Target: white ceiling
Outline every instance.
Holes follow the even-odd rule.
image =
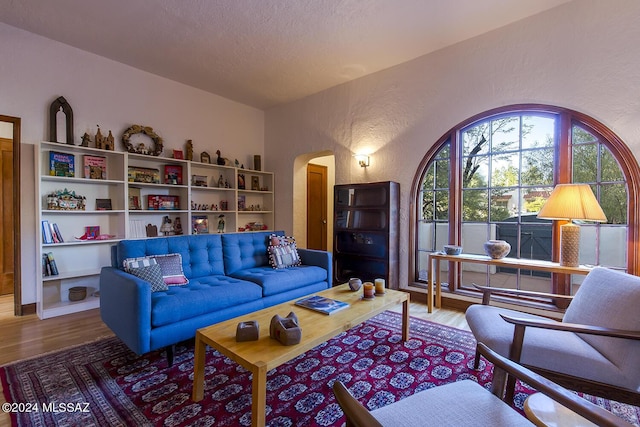
[[[0,0],[0,21],[167,78],[261,109],[302,98],[353,79],[387,68],[557,6],[570,0]]]

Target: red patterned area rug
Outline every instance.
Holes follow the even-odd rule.
[[[191,400],[193,369],[193,345],[189,344],[178,346],[173,367],[168,369],[164,352],[153,352],[143,356],[134,355],[115,337],[1,367],[1,375],[6,401],[5,412],[12,411],[12,424],[21,426],[250,426],[251,385],[249,372],[213,350],[208,350],[204,401],[196,403]],[[268,373],[267,422],[269,426],[342,426],[345,420],[330,388],[337,378],[345,383],[356,397],[371,410],[425,389],[453,381],[470,378],[488,387],[491,379],[491,366],[483,363],[479,372],[472,369],[475,342],[472,333],[411,317],[411,340],[402,344],[400,335],[401,315],[393,312],[385,312],[325,343]],[[594,402],[640,426],[638,408],[593,397]],[[519,384],[514,404],[519,408],[531,389]]]

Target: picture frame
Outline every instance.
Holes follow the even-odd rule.
[[[176,159],[184,159],[184,155],[182,150],[173,149],[173,158]]]
[[[209,234],[208,217],[205,215],[192,215],[192,228],[193,234]]]
[[[258,191],[260,191],[260,183],[259,176],[252,176],[251,179],[251,190]]]
[[[203,163],[210,164],[211,162],[210,156],[206,151],[201,153],[201,163]]]
[[[245,175],[243,174],[238,174],[238,189],[244,190],[245,188]]]
[[[141,194],[140,189],[141,188],[131,187],[129,189],[128,201],[129,203],[129,209],[132,210],[142,210],[141,198]]]
[[[208,177],[203,175],[192,175],[192,185],[200,187],[208,187],[207,183]]]
[[[96,199],[96,210],[102,211],[107,210],[112,210],[112,203],[111,199]]]

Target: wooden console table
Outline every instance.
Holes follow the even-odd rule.
[[[464,263],[471,263],[523,269],[542,271],[553,273],[587,275],[594,267],[581,266],[575,267],[566,267],[554,262],[538,260],[510,258],[494,259],[484,255],[467,254],[453,255],[448,255],[441,252],[434,252],[429,254],[428,259],[428,273],[427,282],[428,290],[427,297],[428,313],[432,313],[434,302],[433,290],[435,286],[435,307],[441,308],[441,291],[440,262],[444,261]]]

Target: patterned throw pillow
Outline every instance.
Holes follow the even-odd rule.
[[[152,292],[164,291],[169,290],[163,279],[161,269],[154,258],[144,257],[142,258],[128,259],[124,261],[125,271],[150,283]]]
[[[281,236],[271,235],[268,250],[270,265],[275,269],[285,268],[293,266],[297,266],[301,264],[301,261],[296,247],[295,238],[288,236]]]
[[[184,274],[182,266],[182,259],[180,253],[173,253],[175,254],[159,255],[154,256],[155,259],[160,266],[164,282],[169,286],[189,284],[189,281]]]

